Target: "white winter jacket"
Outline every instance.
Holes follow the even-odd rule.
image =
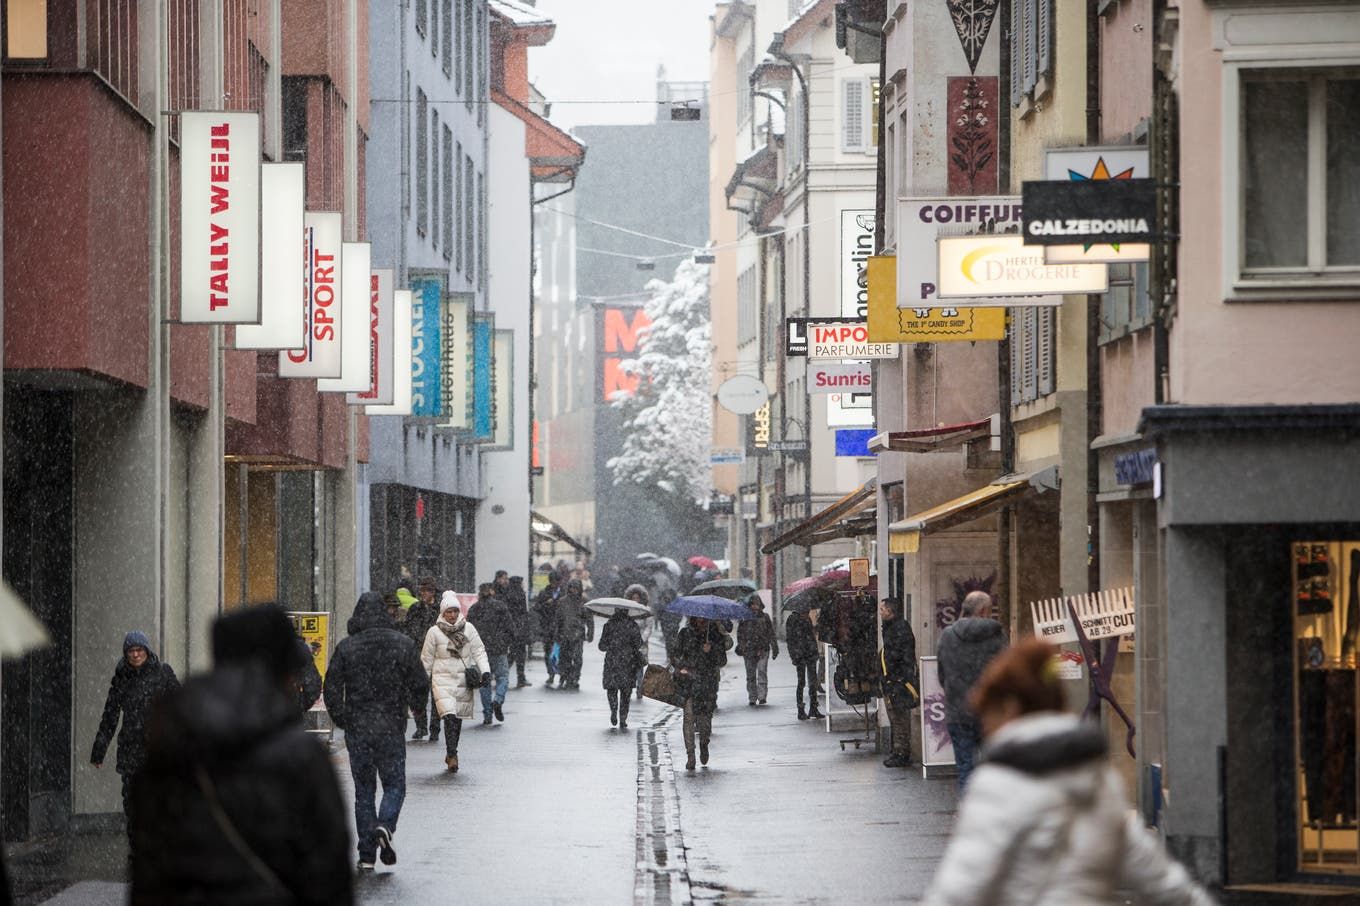
[[[425,670],[430,676],[437,709],[440,716],[452,714],[462,719],[473,718],[475,690],[467,688],[465,673],[466,667],[474,667],[480,675],[490,672],[489,659],[476,628],[460,615],[456,624],[450,624],[441,617],[426,634],[420,658]],[[458,652],[453,652],[449,636],[455,633],[463,633],[465,642]]]
[[[1131,891],[1135,902],[1165,906],[1203,906],[1214,902],[1164,850],[1128,807],[1121,779],[1105,758],[1105,740],[1099,728],[1068,714],[1045,713],[1016,718],[992,735],[983,751],[983,760],[970,777],[951,840],[924,902],[933,906],[1030,906],[1040,904],[1092,906],[1124,902],[1115,891]]]

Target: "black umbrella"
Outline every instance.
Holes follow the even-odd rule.
[[[689,593],[695,595],[708,594],[743,602],[757,587],[754,581],[742,578],[723,578],[708,581],[695,586]]]
[[[784,599],[780,608],[785,612],[794,612],[805,613],[815,609],[825,609],[834,601],[836,592],[832,589],[814,586],[802,590]]]

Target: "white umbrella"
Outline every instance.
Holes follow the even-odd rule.
[[[636,560],[653,560],[658,559],[658,555],[650,552],[645,552],[637,555]]]
[[[50,644],[50,638],[45,628],[7,583],[0,582],[0,657],[19,657],[30,651]]]
[[[629,599],[614,597],[601,597],[590,601],[585,604],[587,609],[604,616],[611,616],[617,611],[623,611],[632,617],[650,617],[652,613],[649,607]]]

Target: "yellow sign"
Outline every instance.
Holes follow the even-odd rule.
[[[330,614],[323,612],[290,612],[289,615],[296,631],[309,646],[318,672],[324,678],[327,670]]]
[[[850,584],[852,588],[867,588],[870,583],[870,561],[866,558],[851,558],[849,562],[850,572]]]
[[[871,256],[867,263],[868,297],[868,338],[870,342],[893,343],[1001,340],[1005,333],[1005,308],[899,308],[897,304],[896,283],[896,260],[894,256]]]

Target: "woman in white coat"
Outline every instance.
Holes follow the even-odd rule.
[[[446,749],[446,767],[451,774],[459,770],[457,750],[463,721],[474,716],[474,690],[467,686],[466,670],[471,667],[481,676],[483,685],[490,681],[490,663],[482,641],[475,627],[467,622],[461,611],[461,604],[453,591],[445,591],[442,599],[440,616],[425,636],[421,657],[424,668],[430,676],[437,711],[443,721]]]
[[[1214,901],[1163,848],[1128,805],[1121,778],[1108,761],[1106,739],[1099,725],[1063,712],[1063,695],[1057,671],[1056,648],[1032,638],[995,657],[973,691],[969,702],[979,717],[984,736],[983,759],[971,776],[950,843],[924,902],[933,906],[1021,906],[1052,903],[1067,906],[1093,906],[1126,902],[1117,892],[1131,892],[1134,902],[1170,906],[1207,906]]]

